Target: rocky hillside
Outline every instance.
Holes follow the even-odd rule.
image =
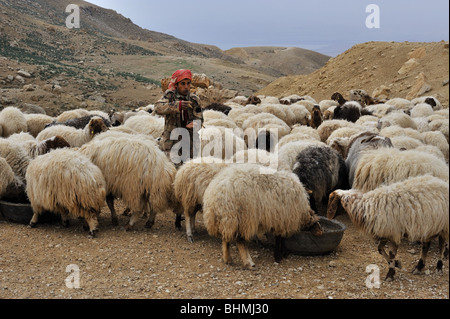
[[[334,92],[341,92],[345,97],[350,89],[363,89],[373,96],[392,98],[399,97],[411,99],[418,96],[431,95],[437,97],[447,108],[449,104],[449,43],[444,41],[431,43],[416,43],[370,42],[356,45],[342,54],[328,61],[324,67],[307,75],[282,77],[276,80],[265,88],[256,93],[281,97],[292,94],[309,95],[318,100],[329,99]]]
[[[297,75],[308,74],[322,67],[331,57],[316,52],[304,49],[292,47],[246,47],[244,48],[233,48],[225,51],[226,54],[241,60],[244,61],[247,66],[257,68],[264,71],[266,73],[279,77],[289,75]]]
[[[116,108],[127,108],[154,103],[161,95],[161,79],[171,75],[175,69],[188,68],[199,74],[206,74],[210,79],[224,88],[242,95],[250,95],[266,86],[280,76],[291,74],[277,71],[262,64],[248,63],[249,59],[230,54],[210,45],[191,43],[166,34],[144,29],[136,25],[129,19],[112,10],[105,9],[80,0],[0,0],[0,108],[9,105],[36,104],[48,110],[49,114],[80,107],[93,107],[105,109]],[[317,69],[324,65],[325,61],[316,64],[316,55],[322,57],[319,53],[305,52],[305,57],[298,55],[288,62],[293,65],[305,65],[309,73],[312,64]],[[78,4],[80,9],[80,29],[70,29],[65,26],[68,15],[65,11],[67,4]]]

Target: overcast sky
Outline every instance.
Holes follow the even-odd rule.
[[[329,0],[312,0],[308,1],[296,0],[170,0],[90,0],[89,2],[105,8],[112,9],[129,18],[136,24],[145,29],[165,33],[190,42],[215,45],[224,50],[234,47],[259,46],[293,46],[309,49],[333,56],[340,54],[355,44],[370,41],[398,41],[425,42],[449,40],[449,0],[443,0]],[[379,28],[367,28],[366,20],[376,26],[375,11],[366,9],[371,3],[379,7]]]

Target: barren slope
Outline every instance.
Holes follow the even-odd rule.
[[[432,89],[424,94],[436,96],[443,104],[448,106],[449,98],[448,80],[449,76],[449,53],[448,42],[417,43],[405,42],[401,43],[387,42],[370,42],[356,45],[342,54],[332,59],[322,68],[308,75],[283,77],[276,80],[265,88],[257,92],[257,94],[278,96],[280,97],[292,94],[309,95],[318,100],[329,99],[334,92],[341,92],[345,97],[350,89],[364,89],[371,95],[376,88],[386,85],[390,90],[389,97],[401,97],[406,98],[416,83],[420,73],[424,74]],[[404,73],[399,74],[399,70],[411,59],[416,59],[409,62],[409,66]]]

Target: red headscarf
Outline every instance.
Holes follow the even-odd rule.
[[[184,69],[180,69],[173,73],[168,89],[173,91],[176,89],[175,86],[177,83],[185,79],[188,79],[192,81],[192,73],[190,70]]]

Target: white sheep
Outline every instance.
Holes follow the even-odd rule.
[[[90,115],[89,111],[88,111],[84,109],[77,109],[73,110],[65,111],[56,117],[56,122],[61,123],[63,123],[67,121],[67,120],[71,120],[84,117]]]
[[[286,143],[282,146],[280,146],[277,153],[274,154],[278,156],[278,170],[283,170],[292,171],[294,164],[295,164],[297,155],[303,150],[308,147],[313,145],[322,146],[326,146],[326,144],[320,141],[313,139],[307,139],[309,140],[304,140]]]
[[[373,190],[383,184],[388,185],[405,179],[410,177],[429,174],[448,182],[449,178],[449,172],[447,164],[435,156],[431,154],[424,153],[416,150],[408,150],[402,151],[395,148],[385,148],[383,147],[378,149],[365,151],[361,154],[356,166],[352,188],[366,192]]]
[[[14,134],[9,137],[8,140],[15,144],[21,145],[32,160],[36,157],[47,153],[54,149],[70,147],[69,143],[63,138],[59,136],[54,136],[48,139],[41,142],[37,142],[35,138],[29,133],[22,132],[18,134]]]
[[[194,160],[186,163],[181,166],[176,173],[173,185],[174,185],[174,195],[181,204],[183,208],[186,226],[186,233],[188,241],[192,243],[193,241],[193,231],[195,231],[195,220],[196,214],[203,203],[203,196],[207,187],[216,174],[229,165],[222,162],[212,162],[207,160],[201,162]],[[181,227],[181,225],[177,225],[177,227]]]
[[[449,120],[447,119],[438,119],[434,120],[429,123],[429,127],[431,131],[439,131],[444,135],[447,140],[448,143],[449,141]]]
[[[410,111],[414,106],[414,104],[409,100],[402,98],[393,98],[385,102],[386,105],[394,106],[397,111],[403,111],[409,113]]]
[[[415,105],[412,109],[410,114],[411,118],[426,117],[433,115],[434,112],[432,106],[426,103],[422,103]]]
[[[72,147],[79,147],[88,142],[96,135],[108,130],[108,128],[105,124],[102,118],[94,116],[89,122],[84,129],[77,129],[73,127],[62,125],[57,125],[48,127],[38,134],[36,138],[37,142],[41,142],[55,136],[60,136],[66,140],[70,145]]]
[[[343,127],[355,127],[356,125],[357,124],[344,120],[340,120],[334,119],[332,120],[328,120],[323,122],[317,129],[317,131],[319,135],[321,141],[325,143],[333,131]]]
[[[255,164],[237,164],[221,170],[210,183],[206,189],[203,198],[203,214],[205,227],[211,236],[221,237],[224,263],[231,263],[230,248],[230,243],[236,241],[244,266],[251,268],[256,267],[248,251],[246,242],[258,235],[271,233],[276,237],[275,260],[280,261],[282,257],[281,252],[282,238],[288,237],[303,229],[312,229],[313,234],[322,235],[322,230],[319,223],[319,219],[310,208],[308,200],[308,194],[295,175],[286,171],[277,171]]]
[[[395,273],[395,267],[401,267],[399,261],[395,259],[397,251],[402,239],[406,237],[410,241],[422,241],[422,256],[412,272],[416,274],[423,272],[431,240],[438,235],[440,252],[436,271],[442,272],[444,250],[449,238],[449,184],[441,179],[427,175],[409,178],[393,184],[380,187],[368,192],[364,192],[353,189],[348,191],[337,190],[330,194],[327,217],[333,219],[340,205],[344,208],[354,225],[363,232],[379,241],[378,248],[379,253],[385,258],[389,265],[389,270],[386,277],[387,282],[393,280]],[[385,253],[385,244],[389,242],[389,253]],[[448,253],[448,245],[445,253]]]
[[[397,125],[403,128],[411,128],[417,130],[417,126],[413,119],[408,115],[403,112],[396,111],[398,112],[392,112],[383,117],[379,119],[377,127],[380,131],[381,130],[386,127]]]
[[[19,144],[14,142],[7,139],[0,139],[0,157],[2,157],[6,160],[16,176],[17,176],[23,181],[25,181],[25,175],[29,164],[31,160],[30,156],[28,155],[26,150]]]
[[[441,110],[442,108],[441,102],[436,98],[432,96],[424,96],[416,98],[410,101],[414,105],[422,104],[425,103],[431,106],[433,110]]]
[[[206,157],[213,156],[224,160],[232,157],[236,152],[247,149],[247,144],[243,137],[253,139],[256,144],[256,136],[252,135],[253,131],[252,130],[246,131],[250,134],[243,136],[245,132],[238,130],[233,130],[228,128],[211,126],[210,127],[206,127],[199,130],[199,136],[201,153],[201,157]]]
[[[98,230],[98,217],[105,202],[106,190],[106,182],[99,168],[95,165],[86,157],[71,149],[61,149],[38,157],[30,162],[26,175],[26,192],[30,201],[33,212],[33,216],[30,222],[30,227],[35,227],[39,219],[39,215],[46,211],[49,211],[60,215],[64,226],[67,226],[69,221],[69,215],[80,218],[84,218],[89,227],[89,236],[94,237]]]
[[[441,151],[444,156],[446,161],[448,162],[449,160],[449,144],[443,133],[439,131],[430,131],[426,132],[422,132],[421,135],[421,139],[424,143],[428,145],[432,145],[436,147]]]
[[[127,208],[131,210],[132,214],[126,229],[131,229],[144,212],[147,213],[146,227],[152,227],[154,223],[156,214],[164,212],[168,209],[175,207],[173,201],[173,189],[172,185],[176,172],[174,164],[169,161],[166,156],[159,148],[157,144],[149,138],[143,138],[139,135],[126,137],[111,136],[107,138],[95,139],[79,148],[79,152],[91,159],[92,162],[100,168],[106,180],[107,203],[111,213],[113,225],[118,223],[117,217],[114,207],[114,198],[121,198]]]
[[[149,114],[149,113],[142,111],[141,110],[142,114],[138,113],[138,115],[130,118],[122,125],[133,130],[140,133],[150,135],[156,138],[161,137],[164,130],[164,118],[158,118]]]
[[[25,116],[18,108],[14,107],[5,107],[0,113],[0,125],[2,128],[2,137],[8,137],[13,134],[23,132],[27,132],[28,127],[27,122]]]
[[[0,199],[11,202],[18,203],[23,203],[27,202],[25,191],[25,184],[23,180],[16,176],[6,160],[2,157],[0,157],[0,177],[1,175],[0,184]]]
[[[44,130],[47,125],[55,121],[55,118],[52,117],[44,114],[25,114],[25,116],[27,124],[27,130],[33,137],[37,137],[38,134],[43,130]]]

